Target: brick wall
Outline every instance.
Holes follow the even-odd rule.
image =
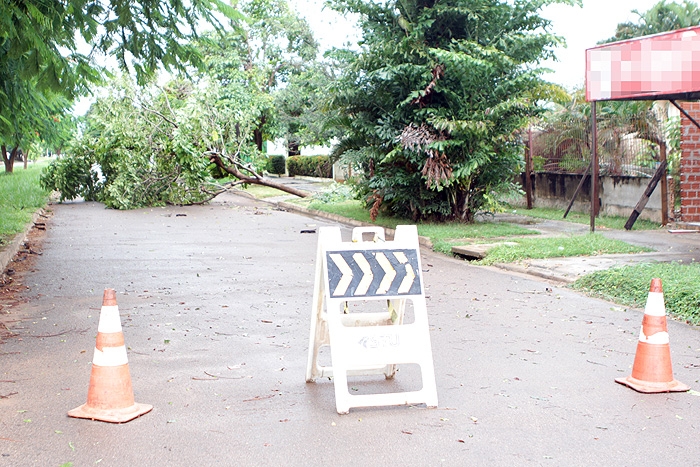
[[[681,154],[680,179],[681,205],[681,222],[700,222],[700,129],[693,124],[689,119],[682,115]],[[680,105],[698,122],[700,122],[700,102],[684,102]]]

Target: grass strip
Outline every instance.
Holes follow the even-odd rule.
[[[573,289],[583,292],[591,296],[604,299],[621,305],[640,308],[645,306],[648,295],[650,283],[653,278],[660,278],[663,284],[664,296],[667,313],[677,319],[696,325],[700,324],[700,264],[696,263],[691,264],[676,262],[670,263],[646,263],[633,266],[625,266],[592,273],[580,278],[571,285]]]
[[[559,237],[508,239],[517,245],[499,245],[488,251],[486,257],[475,263],[486,265],[514,262],[526,259],[539,259],[561,257],[584,256],[592,256],[604,254],[626,254],[655,251],[649,248],[632,245],[618,240],[607,238],[598,233],[590,233],[582,235],[575,235],[568,237]]]
[[[564,221],[586,225],[590,225],[590,214],[581,212],[570,211],[564,220],[562,209],[546,208],[536,208],[528,209],[517,207],[519,208],[512,208],[512,213],[535,218]],[[602,215],[596,218],[596,227],[603,229],[623,230],[628,218],[626,217]],[[631,230],[657,230],[663,227],[659,223],[650,221],[645,219],[638,219]]]
[[[419,235],[430,238],[434,250],[446,254],[451,254],[451,246],[471,242],[475,239],[483,239],[530,235],[538,235],[535,231],[513,224],[498,222],[479,222],[471,224],[456,222],[436,223],[416,223]],[[361,203],[355,199],[335,203],[311,202],[307,207],[317,210],[393,229],[398,225],[407,224],[414,224],[412,220],[379,215],[375,222],[371,222],[368,210],[362,207]]]
[[[7,242],[17,234],[23,231],[35,212],[46,205],[48,198],[48,193],[40,187],[39,182],[41,170],[45,164],[31,164],[26,171],[16,164],[14,173],[0,172],[0,245]]]

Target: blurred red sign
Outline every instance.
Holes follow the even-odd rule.
[[[587,101],[634,99],[655,99],[688,97],[687,94],[700,92],[700,25],[675,31],[607,44],[586,50],[586,97]]]

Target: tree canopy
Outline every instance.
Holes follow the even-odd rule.
[[[247,0],[236,4],[243,16],[231,20],[228,28],[224,31],[212,32],[198,43],[205,62],[204,71],[206,75],[218,81],[227,97],[247,102],[246,106],[257,109],[257,124],[253,130],[253,137],[258,150],[262,150],[264,140],[271,139],[280,133],[275,118],[276,114],[273,93],[282,84],[286,83],[296,74],[300,73],[315,62],[318,46],[307,22],[295,14],[284,0]]]
[[[357,14],[361,19],[362,40],[358,51],[337,51],[335,57],[345,63],[344,72],[333,96],[335,106],[344,117],[342,124],[347,134],[334,149],[334,153],[360,168],[359,186],[374,216],[380,208],[415,219],[454,219],[471,222],[480,210],[493,208],[500,193],[515,189],[513,182],[522,164],[522,148],[518,143],[519,131],[531,117],[539,112],[536,101],[545,86],[537,63],[553,56],[553,48],[562,41],[549,32],[550,21],[540,16],[542,5],[550,3],[579,3],[563,1],[520,0],[512,2],[492,0],[405,0],[380,3],[358,0],[333,0],[330,5],[340,12]]]
[[[667,3],[666,0],[662,0],[645,12],[640,12],[637,10],[632,10],[638,17],[637,22],[627,22],[618,24],[614,36],[600,43],[612,42],[622,40],[695,26],[700,25],[700,9],[696,3],[691,1],[685,0],[681,3],[673,2]]]
[[[70,108],[74,97],[89,93],[90,86],[100,81],[105,69],[94,59],[109,56],[114,57],[121,68],[132,72],[142,84],[147,82],[160,67],[169,70],[185,70],[189,64],[198,64],[200,59],[189,39],[196,36],[204,21],[216,23],[215,12],[219,11],[231,17],[239,17],[235,9],[220,0],[153,0],[93,2],[82,0],[70,0],[63,2],[49,2],[38,0],[19,0],[0,3],[0,119],[0,142],[16,151],[33,134],[49,126],[53,116],[65,114]],[[12,157],[8,160],[3,150],[6,168],[12,168]]]

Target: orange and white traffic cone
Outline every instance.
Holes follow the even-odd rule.
[[[119,316],[115,289],[105,289],[99,322],[88,393],[87,403],[68,412],[69,417],[89,419],[115,423],[125,423],[150,411],[153,406],[135,403],[129,370],[127,354]]]
[[[643,393],[682,392],[688,391],[690,387],[674,379],[672,369],[669,339],[661,279],[655,277],[651,282],[647,301],[631,376],[624,378],[617,378],[615,381]]]

